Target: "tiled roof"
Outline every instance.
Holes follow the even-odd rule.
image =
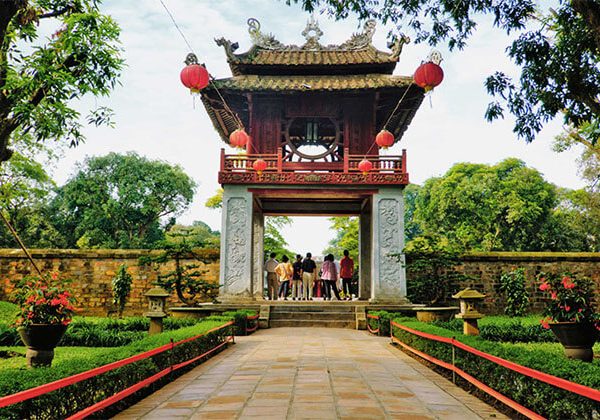
[[[214,84],[220,89],[226,90],[249,91],[321,91],[348,90],[371,90],[381,88],[406,87],[412,83],[412,77],[383,75],[379,74],[369,74],[365,75],[316,76],[307,75],[291,76],[270,76],[248,75],[236,76],[231,78],[215,80]],[[207,91],[213,90],[210,86]]]
[[[272,65],[288,65],[292,66],[315,65],[343,65],[366,64],[398,62],[398,58],[389,53],[382,52],[371,46],[358,50],[287,50],[277,51],[254,48],[247,53],[234,56],[227,61],[233,64]]]
[[[318,41],[322,33],[317,22],[311,19],[303,32],[306,42],[302,45],[285,45],[279,41],[271,34],[267,34],[260,31],[260,23],[254,19],[249,19],[248,23],[252,46],[247,52],[236,54],[239,44],[223,38],[215,39],[216,43],[224,48],[227,56],[227,60],[234,75],[251,74],[311,74],[329,72],[329,74],[352,73],[378,73],[391,74],[399,58],[404,44],[410,42],[409,38],[402,36],[392,39],[389,44],[390,52],[381,51],[373,46],[372,40],[375,29],[375,21],[371,20],[366,22],[362,32],[356,33],[344,43],[337,45],[323,45]]]

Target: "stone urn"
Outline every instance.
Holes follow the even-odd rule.
[[[42,367],[50,367],[54,356],[54,349],[62,338],[67,328],[67,325],[57,324],[31,324],[27,326],[19,327],[18,331],[22,340],[27,347],[26,355],[27,365],[29,368]]]
[[[593,347],[599,336],[599,332],[593,324],[583,322],[579,323],[575,322],[549,322],[550,328],[564,348],[565,355],[569,358],[581,360],[590,363],[593,359]]]

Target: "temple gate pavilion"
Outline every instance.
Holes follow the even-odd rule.
[[[312,18],[303,32],[306,42],[301,46],[281,44],[273,35],[262,33],[258,21],[249,18],[249,32],[253,45],[246,53],[235,53],[239,45],[222,38],[215,41],[224,49],[233,77],[216,80],[202,91],[202,100],[207,112],[222,140],[229,145],[230,134],[242,124],[250,137],[244,154],[221,152],[218,178],[224,189],[221,242],[220,300],[226,302],[247,302],[263,299],[263,257],[264,215],[360,216],[359,299],[385,303],[406,303],[406,281],[402,252],[404,245],[404,214],[403,189],[409,182],[406,151],[398,156],[382,155],[374,142],[376,134],[384,127],[400,140],[424,98],[424,90],[412,82],[412,77],[392,75],[407,38],[398,38],[389,44],[390,52],[380,51],[371,44],[376,22],[367,21],[364,30],[340,45],[323,45],[318,41],[323,32]],[[363,173],[358,164],[366,158],[372,163],[372,170]],[[264,169],[257,171],[253,163],[260,159]]]

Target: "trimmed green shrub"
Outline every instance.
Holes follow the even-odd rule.
[[[383,310],[379,311],[369,311],[368,314],[372,315],[379,316],[379,320],[368,318],[367,317],[367,321],[372,329],[380,328],[378,335],[383,336],[390,336],[390,322],[393,318],[398,316],[398,313],[393,313]]]
[[[142,317],[130,317],[121,319],[86,317],[77,317],[69,326],[59,345],[64,346],[114,347],[122,346],[143,338],[147,334],[149,327],[149,319]],[[0,346],[20,346],[22,343],[19,335],[14,327],[0,323]],[[195,325],[199,320],[191,318],[176,318],[168,317],[163,320],[164,329],[168,331]]]
[[[552,386],[520,374],[457,348],[455,352],[455,364],[460,368],[487,385],[540,415],[553,419],[574,418],[588,419],[597,418],[600,413],[600,404],[581,396]],[[502,343],[487,341],[479,337],[464,336],[437,326],[398,318],[396,322],[417,330],[446,337],[454,337],[461,342],[490,354],[512,361],[516,363],[596,389],[600,389],[600,363],[596,361],[590,364],[565,358],[562,354],[520,344]],[[408,345],[446,362],[452,363],[452,349],[450,345],[422,338],[394,327],[394,335]]]
[[[241,336],[245,336],[246,334],[247,317],[257,315],[256,311],[245,309],[241,309],[236,311],[228,311],[223,313],[222,316],[233,320],[235,324],[235,335]]]
[[[526,288],[525,279],[525,269],[521,267],[512,271],[502,274],[500,278],[499,289],[500,293],[504,296],[506,303],[504,311],[507,316],[521,316],[525,315],[529,307],[529,295]]]
[[[516,343],[520,342],[524,343],[545,342],[556,342],[556,337],[551,331],[544,329],[537,318],[533,317],[511,319],[506,317],[486,317],[479,321],[480,335],[482,339],[492,341]],[[431,324],[436,326],[460,333],[463,331],[463,321],[459,319],[453,319],[449,321],[437,321]]]
[[[133,277],[127,272],[127,264],[122,264],[119,269],[116,275],[112,280],[113,298],[113,303],[118,307],[118,313],[119,317],[122,317],[125,306],[131,290],[131,286],[133,281]]]
[[[0,418],[5,419],[36,418],[65,418],[130,386],[166,368],[171,364],[183,362],[214,348],[231,330],[227,328],[175,347],[173,351],[168,351],[97,376],[21,403],[5,407],[0,409]],[[92,359],[84,358],[74,358],[61,363],[57,363],[51,368],[41,368],[33,370],[7,369],[0,371],[0,395],[4,396],[28,389],[125,358],[169,343],[172,338],[176,342],[205,332],[223,323],[213,321],[205,321],[194,326],[150,336],[125,346],[108,350]],[[168,375],[155,386],[151,386],[136,394],[136,398],[143,397],[173,378]],[[110,412],[98,413],[97,418],[109,417]],[[177,376],[186,370],[183,369],[172,374]],[[119,404],[112,409],[119,410]]]

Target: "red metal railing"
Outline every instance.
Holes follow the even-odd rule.
[[[148,358],[167,351],[172,351],[174,347],[196,340],[205,335],[234,325],[232,321],[212,329],[202,334],[179,341],[170,343],[148,351],[96,368],[65,378],[14,394],[0,398],[0,407],[4,407],[31,399],[102,374],[132,363]],[[172,365],[150,377],[139,382],[73,415],[68,419],[82,419],[115,403],[151,384],[170,373],[186,366],[214,352],[228,343],[234,341],[233,328],[231,335],[226,337],[224,341],[206,352],[186,361]]]
[[[345,148],[344,153],[343,160],[334,162],[315,161],[295,162],[284,161],[281,149],[275,154],[225,154],[225,150],[221,148],[221,172],[238,173],[257,172],[252,166],[256,160],[261,159],[265,161],[267,165],[263,172],[267,173],[272,172],[327,172],[360,173],[358,166],[361,161],[366,158],[372,163],[373,167],[370,173],[393,174],[397,174],[406,173],[406,150],[400,155],[381,156],[379,155],[349,155],[349,148]]]
[[[506,368],[522,375],[527,376],[550,385],[582,396],[600,402],[600,391],[595,389],[526,367],[518,364],[484,352],[467,345],[453,338],[449,338],[423,332],[410,328],[392,321],[390,327],[396,327],[414,335],[430,340],[445,343]],[[392,342],[400,345],[407,350],[430,362],[449,370],[466,380],[487,394],[492,396],[526,417],[534,419],[543,419],[543,417],[486,385],[458,367],[454,363],[449,363],[438,359],[408,345],[393,335],[393,328],[389,328]]]

